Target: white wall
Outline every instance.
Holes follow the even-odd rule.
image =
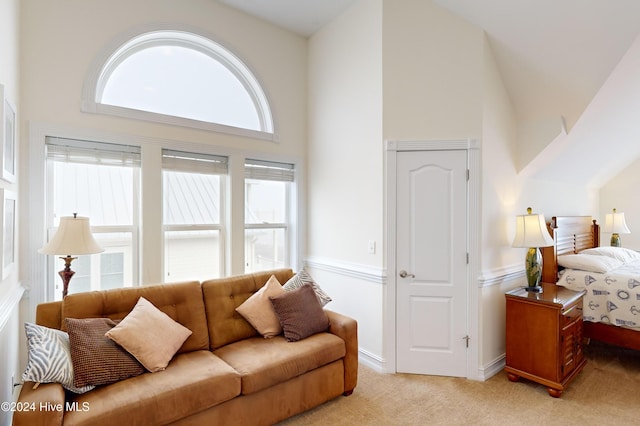
[[[535,213],[544,213],[547,220],[556,215],[592,215],[597,206],[597,193],[581,186],[531,179],[519,173],[518,162],[520,151],[527,148],[519,143],[516,115],[497,68],[489,43],[485,40],[484,49],[483,146],[482,235],[482,268],[480,280],[481,290],[481,367],[490,371],[502,358],[505,350],[505,337],[504,292],[524,283],[523,277],[525,249],[516,249],[511,247],[515,231],[515,216],[526,213],[527,207],[532,207]]]
[[[19,304],[23,291],[20,285],[18,270],[17,266],[19,261],[19,244],[16,249],[16,267],[11,270],[10,274],[0,281],[0,349],[0,402],[12,401],[14,397],[14,389],[11,382],[12,376],[18,381],[20,374],[19,358],[20,336],[22,329],[19,324]],[[20,92],[19,53],[19,0],[2,0],[0,4],[0,83],[4,88],[4,96],[12,105],[19,118],[21,111]],[[0,189],[18,192],[18,184],[0,180]],[[0,410],[0,424],[10,424],[11,414]],[[16,127],[16,144],[22,138],[21,128]],[[20,240],[18,232],[15,237],[18,245]],[[20,156],[18,152],[18,161]]]
[[[31,159],[41,154],[41,135],[62,132],[71,137],[99,135],[103,140],[137,142],[144,146],[143,156],[159,158],[159,147],[166,142],[178,150],[180,146],[206,146],[222,154],[235,150],[252,153],[268,159],[291,159],[304,169],[303,160],[306,154],[307,48],[305,39],[218,3],[207,0],[189,0],[188,5],[170,0],[141,0],[134,2],[118,0],[107,3],[95,0],[67,0],[54,2],[22,1],[23,13],[21,19],[22,96],[23,112],[20,125],[29,129],[30,142],[23,141]],[[228,48],[248,66],[265,89],[274,118],[277,141],[273,142],[182,127],[80,112],[83,85],[97,58],[118,46],[114,42],[167,23],[174,23],[179,29],[190,30],[210,38]],[[26,209],[31,215],[28,232],[29,247],[25,247],[25,256],[32,256],[29,267],[22,265],[26,285],[42,285],[41,279],[33,274],[35,262],[41,261],[35,251],[44,240],[43,219],[35,215],[42,211],[43,171],[35,163],[24,178]],[[244,272],[242,258],[243,216],[237,215],[232,218],[231,244],[234,255],[228,273]],[[144,256],[152,253],[151,258],[160,259],[159,214],[144,217],[145,227],[159,231],[143,234]],[[158,201],[157,178],[142,181],[143,203]],[[143,284],[158,282],[162,275],[153,271],[158,266],[147,261],[142,264]],[[242,211],[242,196],[232,191],[231,203]],[[241,179],[241,168],[232,161],[230,173]]]
[[[308,229],[307,262],[311,274],[335,301],[327,307],[354,317],[359,323],[359,343],[362,352],[370,354],[379,362],[382,350],[381,322],[383,245],[382,136],[382,0],[361,0],[309,39],[309,132],[308,165]],[[374,255],[368,253],[369,240],[377,245]]]
[[[640,160],[638,160],[625,169],[621,170],[619,174],[600,189],[599,194],[599,210],[593,215],[603,228],[605,220],[605,215],[611,212],[614,207],[619,212],[625,213],[625,220],[632,234],[621,234],[620,236],[623,247],[640,250],[640,197],[637,196],[640,185]],[[601,227],[601,246],[610,246],[611,233],[603,233]]]
[[[323,286],[349,300],[338,298],[334,305],[360,320],[361,346],[365,358],[383,368],[394,348],[386,345],[393,330],[386,327],[393,318],[384,318],[388,280],[384,274],[391,259],[382,259],[382,286],[375,284],[378,257],[365,255],[366,240],[384,230],[385,220],[377,209],[385,204],[379,186],[384,158],[379,140],[451,139],[472,138],[481,140],[482,164],[481,272],[478,281],[482,287],[479,297],[480,367],[490,373],[504,355],[504,292],[522,283],[524,250],[511,248],[514,231],[514,216],[525,212],[528,206],[548,215],[591,214],[597,206],[597,194],[580,186],[535,180],[519,174],[517,165],[521,148],[517,143],[517,119],[484,33],[478,28],[425,0],[393,0],[380,3],[359,2],[311,39],[309,47],[310,93],[309,122],[309,238],[308,253],[312,272]],[[362,143],[358,135],[379,130],[373,116],[362,119],[368,105],[375,105],[371,92],[381,66],[382,137],[375,143]],[[381,37],[382,58],[375,54],[375,41]],[[352,172],[356,155],[358,159],[358,174]],[[391,240],[377,246],[380,254]],[[363,37],[369,37],[369,44],[362,44]],[[381,35],[377,27],[379,19],[382,23]]]

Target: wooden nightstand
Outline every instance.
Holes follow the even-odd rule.
[[[522,287],[506,293],[506,371],[510,381],[517,381],[522,377],[547,386],[548,393],[553,397],[560,397],[567,386],[583,368],[586,362],[582,347],[583,325],[582,315],[584,291],[576,292],[554,284],[542,284],[544,289],[543,293],[528,293]]]

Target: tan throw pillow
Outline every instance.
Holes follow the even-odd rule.
[[[74,386],[79,387],[90,385],[104,385],[142,374],[147,370],[129,353],[113,341],[104,335],[118,324],[109,318],[95,318],[79,319],[65,318],[66,328],[69,336],[71,355],[74,371]]]
[[[278,317],[269,299],[271,297],[285,293],[281,285],[275,276],[272,275],[264,286],[256,292],[243,303],[235,310],[246,319],[263,337],[270,338],[280,334],[282,331]]]
[[[104,335],[119,344],[138,360],[148,371],[155,372],[164,370],[173,357],[192,332],[161,311],[145,298],[141,297],[130,313],[117,325]]]
[[[286,339],[291,342],[301,340],[314,334],[325,331],[329,328],[329,321],[311,285],[306,284],[298,288],[271,298],[271,302],[279,318]]]

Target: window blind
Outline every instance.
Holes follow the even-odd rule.
[[[164,149],[162,150],[162,169],[167,170],[206,174],[228,174],[228,158],[224,156],[210,155],[212,154],[193,153]]]
[[[251,159],[245,159],[245,178],[251,179],[266,180],[289,182],[294,182],[294,176],[295,168],[293,164],[275,162]]]
[[[46,155],[48,160],[64,162],[132,167],[139,167],[141,162],[140,147],[136,146],[97,142],[64,138],[52,137],[45,137]]]

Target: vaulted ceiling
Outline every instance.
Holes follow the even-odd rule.
[[[640,0],[431,0],[481,28],[485,31],[518,120],[521,151],[519,169],[535,178],[558,180],[600,187],[621,170],[640,157],[640,42],[634,43],[640,31]],[[218,0],[304,36],[308,36],[353,4],[355,0]]]

